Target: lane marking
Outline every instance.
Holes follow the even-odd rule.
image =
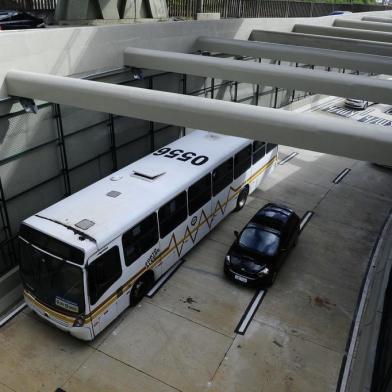
[[[300,223],[300,232],[302,232],[312,217],[313,217],[314,213],[313,211],[307,211],[303,216]]]
[[[267,291],[263,289],[259,289],[254,296],[251,301],[248,305],[243,315],[234,332],[241,335],[244,335],[257,310],[259,307]]]
[[[282,165],[286,163],[298,155],[300,154],[298,152],[294,152],[292,153],[291,154],[287,156],[277,164]]]
[[[2,327],[9,321],[22,311],[27,305],[24,301],[21,305],[20,305],[10,313],[0,320],[0,328]]]
[[[180,260],[176,262],[173,266],[160,277],[156,283],[150,290],[146,295],[146,297],[151,298],[154,296],[167,281],[178,269],[184,262],[185,260],[186,259],[182,258]]]
[[[334,184],[336,184],[340,183],[345,176],[352,170],[348,168],[344,169],[333,181]]]

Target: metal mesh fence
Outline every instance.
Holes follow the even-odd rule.
[[[210,12],[220,13],[221,18],[254,18],[263,17],[267,18],[282,17],[311,17],[328,15],[335,10],[339,10],[356,12],[380,11],[392,8],[389,6],[347,3],[346,4],[320,3],[300,1],[284,0],[204,0],[202,9],[197,11],[197,0],[167,0],[167,3],[170,17],[195,18],[197,12]]]

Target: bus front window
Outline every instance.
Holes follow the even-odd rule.
[[[79,314],[84,313],[85,309],[83,274],[82,268],[71,264],[65,261],[39,250],[28,243],[21,239],[20,241],[21,249],[21,257],[20,270],[22,279],[26,289],[32,293],[36,298],[49,306],[68,313]]]

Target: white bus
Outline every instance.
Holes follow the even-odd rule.
[[[20,227],[21,264],[20,270],[24,288],[25,301],[37,314],[59,328],[83,340],[92,340],[127,307],[138,303],[155,282],[230,212],[242,208],[248,195],[257,187],[264,176],[274,168],[277,158],[277,145],[202,131],[195,131],[164,147],[25,220]]]

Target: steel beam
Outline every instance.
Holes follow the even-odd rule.
[[[363,30],[376,31],[392,33],[392,24],[388,23],[384,23],[365,21],[353,20],[336,18],[333,25],[337,27],[357,29]]]
[[[230,39],[199,37],[196,42],[194,47],[199,50],[222,53],[240,56],[246,56],[258,58],[278,60],[306,64],[349,69],[380,74],[390,74],[392,71],[392,60],[390,57],[355,53],[328,49],[314,48],[302,46],[288,45],[278,44],[266,42],[260,42]]]
[[[232,135],[282,144],[384,164],[392,165],[392,134],[388,127],[364,124],[350,120],[312,114],[306,114],[210,99],[99,82],[14,70],[6,74],[6,84],[9,95],[42,100],[55,103],[68,105],[84,109],[109,113],[180,126],[207,130]]]
[[[392,44],[372,41],[353,39],[347,38],[329,37],[320,35],[289,32],[284,32],[261,30],[253,30],[251,34],[250,39],[257,41],[276,43],[319,48],[361,53],[392,57]]]
[[[295,24],[293,30],[293,32],[303,33],[308,34],[312,34],[332,37],[348,38],[365,40],[381,42],[392,43],[392,34],[390,33],[356,29],[336,27],[324,26],[309,25],[303,24]]]
[[[285,88],[336,96],[363,99],[370,101],[392,104],[392,81],[365,76],[342,74],[289,66],[260,63],[181,53],[138,48],[127,48],[124,52],[124,64],[133,67],[201,76],[260,85]]]
[[[387,23],[391,24],[392,22],[392,18],[388,18],[384,17],[385,18],[379,17],[374,17],[370,16],[368,17],[364,17],[363,16],[362,21],[377,22],[383,23]]]

